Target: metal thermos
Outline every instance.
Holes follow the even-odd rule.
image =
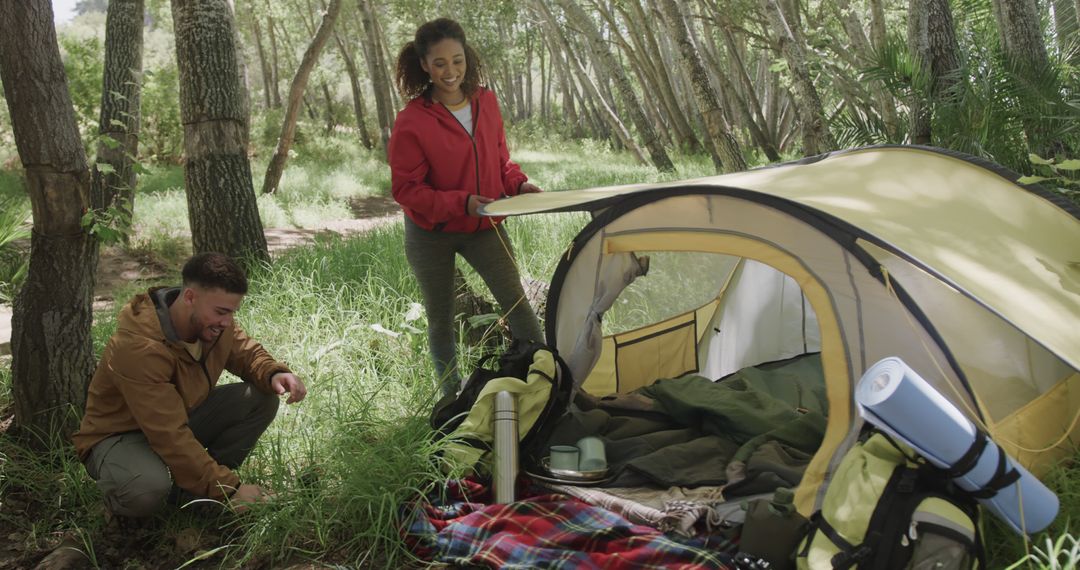
[[[494,458],[495,467],[494,472],[494,495],[496,503],[509,503],[515,501],[515,488],[518,471],[518,445],[519,441],[518,420],[515,395],[507,391],[501,391],[495,394],[495,404],[493,420]]]

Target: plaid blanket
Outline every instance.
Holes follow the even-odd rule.
[[[463,566],[496,568],[609,569],[728,569],[730,556],[712,550],[706,539],[678,539],[667,536],[653,528],[633,524],[618,514],[559,494],[538,495],[509,504],[486,505],[487,489],[472,480],[450,482],[444,498],[432,497],[411,506],[407,521],[406,540],[417,555],[432,562]]]

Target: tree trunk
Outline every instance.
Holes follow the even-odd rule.
[[[584,89],[588,91],[593,104],[602,106],[602,120],[609,125],[612,131],[627,147],[639,162],[644,164],[648,163],[643,150],[633,141],[632,136],[616,114],[604,100],[595,83],[588,75],[581,63],[575,55],[574,50],[548,7],[541,1],[537,1],[533,3],[538,8],[548,26],[549,35],[555,37],[560,43],[562,50],[566,56],[568,65],[577,76]],[[581,105],[581,111],[586,113],[585,105]]]
[[[271,69],[272,73],[270,85],[269,86],[271,94],[271,103],[273,108],[277,109],[281,108],[282,104],[279,87],[280,73],[278,46],[275,29],[275,22],[272,15],[272,10],[269,0],[266,1],[267,27],[271,50]],[[253,14],[253,18],[257,18],[257,14]]]
[[[829,130],[825,117],[823,106],[810,74],[804,45],[796,39],[777,0],[761,0],[761,5],[776,36],[776,40],[785,59],[792,77],[792,82],[801,122],[804,153],[808,155],[815,155],[835,149],[836,144]]]
[[[744,103],[751,115],[751,121],[759,126],[763,143],[759,143],[770,161],[780,161],[779,147],[774,133],[769,128],[769,124],[765,117],[765,113],[756,88],[745,66],[739,44],[732,31],[733,26],[729,20],[725,20],[721,24],[720,32],[728,52],[728,56],[733,68],[733,72],[742,88]]]
[[[1056,86],[1046,89],[1044,74],[1050,63],[1041,31],[1041,20],[1035,0],[993,0],[1005,57],[1011,72],[1037,91],[1042,98],[1056,98]],[[1053,157],[1065,151],[1064,143],[1052,135],[1053,130],[1043,117],[1032,116],[1029,112],[1022,120],[1030,151],[1042,157]]]
[[[837,5],[839,17],[857,55],[856,60],[861,68],[867,67],[874,57],[875,47],[865,33],[862,22],[855,9],[851,7],[850,0],[838,0]],[[875,108],[879,113],[891,137],[899,132],[898,124],[899,119],[897,115],[895,102],[892,96],[880,81],[873,81],[871,89],[876,102]],[[909,20],[912,15],[909,8]]]
[[[631,32],[630,37],[642,54],[642,62],[644,66],[651,67],[652,74],[656,79],[652,87],[659,93],[660,105],[673,128],[678,139],[683,146],[693,152],[701,150],[702,146],[685,115],[675,96],[667,66],[663,65],[661,52],[658,43],[639,0],[625,2],[631,8],[629,12],[619,9]]]
[[[373,148],[373,142],[366,123],[366,110],[364,101],[365,97],[359,79],[359,74],[356,66],[355,59],[345,43],[336,31],[334,35],[336,44],[345,64],[347,73],[349,77],[353,104],[357,127],[361,142],[368,149]]]
[[[958,43],[948,0],[909,0],[908,19],[908,38],[909,50],[916,59],[926,79],[925,92],[914,88],[910,104],[910,140],[915,144],[932,144],[932,116],[935,103],[950,95],[959,79],[960,60]]]
[[[290,86],[289,96],[276,150],[268,165],[262,188],[262,193],[272,193],[277,189],[295,134],[297,118],[305,88],[312,69],[313,69],[326,42],[332,33],[341,8],[341,0],[330,0],[329,6],[324,14],[320,25],[312,41],[307,48]]]
[[[136,182],[134,163],[138,153],[140,117],[144,4],[143,0],[113,0],[108,7],[106,20],[104,72],[100,121],[100,141],[97,148],[97,164],[92,173],[95,194],[101,195],[106,207],[115,206],[120,213],[124,241],[128,241]]]
[[[273,78],[270,64],[266,55],[262,39],[261,27],[259,23],[258,15],[254,8],[253,2],[250,6],[252,14],[253,33],[256,41],[257,52],[260,64],[260,68],[263,84],[264,105],[268,109],[272,107],[271,85]]]
[[[86,388],[95,368],[95,356],[91,340],[92,296],[99,243],[80,225],[84,211],[101,205],[99,196],[91,196],[91,179],[58,46],[51,4],[46,0],[0,1],[0,22],[4,22],[0,40],[0,77],[34,215],[28,275],[13,304],[12,329],[12,389],[17,427],[42,436],[59,433],[66,437],[75,427],[85,403]],[[48,444],[48,437],[30,440]]]
[[[180,109],[184,130],[185,162],[184,168],[194,252],[218,251],[234,257],[268,260],[269,256],[252,184],[250,164],[247,157],[242,104],[231,13],[224,0],[173,0],[172,7],[180,85]]]
[[[363,28],[365,35],[365,52],[375,97],[378,122],[380,133],[380,148],[386,149],[392,127],[393,115],[390,80],[387,74],[387,66],[382,60],[382,51],[379,45],[377,34],[374,9],[370,0],[357,0],[361,15]]]
[[[690,79],[699,108],[703,116],[710,139],[719,158],[723,172],[733,172],[745,170],[747,166],[737,142],[730,132],[730,126],[725,116],[716,93],[709,81],[708,75],[697,48],[693,43],[683,15],[675,0],[659,0],[659,4],[672,39],[678,45],[682,58],[682,65],[684,72]]]
[[[598,29],[585,11],[572,0],[558,0],[570,21],[574,22],[584,33],[589,44],[594,64],[605,69],[607,74],[615,81],[617,90],[624,112],[629,115],[650,154],[651,161],[657,169],[663,172],[674,172],[674,165],[642,110],[641,105],[625,72],[609,50]]]

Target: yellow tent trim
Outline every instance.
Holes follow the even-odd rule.
[[[809,516],[814,510],[817,491],[823,482],[830,462],[846,435],[851,423],[852,381],[848,367],[845,347],[831,299],[824,287],[796,257],[769,244],[748,237],[717,232],[673,231],[661,231],[612,236],[605,239],[603,250],[608,253],[656,251],[689,251],[725,254],[751,259],[765,264],[793,278],[800,287],[817,316],[821,331],[822,363],[829,406],[826,430],[822,445],[812,459],[796,492],[796,505],[800,513]]]
[[[1080,441],[1080,423],[1076,419],[1080,405],[1080,373],[1073,373],[1045,393],[990,427],[990,435],[1014,458],[1038,476],[1044,473],[1057,462],[1075,452],[1077,442]],[[1058,422],[1048,422],[1046,418],[1062,418],[1068,425]],[[1042,448],[1053,442],[1058,442],[1056,446],[1041,452]]]

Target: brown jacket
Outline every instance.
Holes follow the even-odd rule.
[[[175,299],[180,289],[155,288],[137,296],[121,310],[116,331],[105,348],[89,387],[86,409],[80,429],[73,437],[77,453],[84,461],[94,445],[113,434],[142,430],[153,449],[170,469],[175,484],[196,495],[219,498],[238,485],[238,477],[228,468],[215,462],[194,436],[187,424],[190,411],[205,401],[223,371],[227,370],[266,393],[271,393],[270,378],[274,373],[290,371],[285,365],[274,360],[261,345],[247,336],[236,324],[223,331],[212,346],[204,348],[201,361],[195,360],[178,340],[168,312],[168,304]]]

